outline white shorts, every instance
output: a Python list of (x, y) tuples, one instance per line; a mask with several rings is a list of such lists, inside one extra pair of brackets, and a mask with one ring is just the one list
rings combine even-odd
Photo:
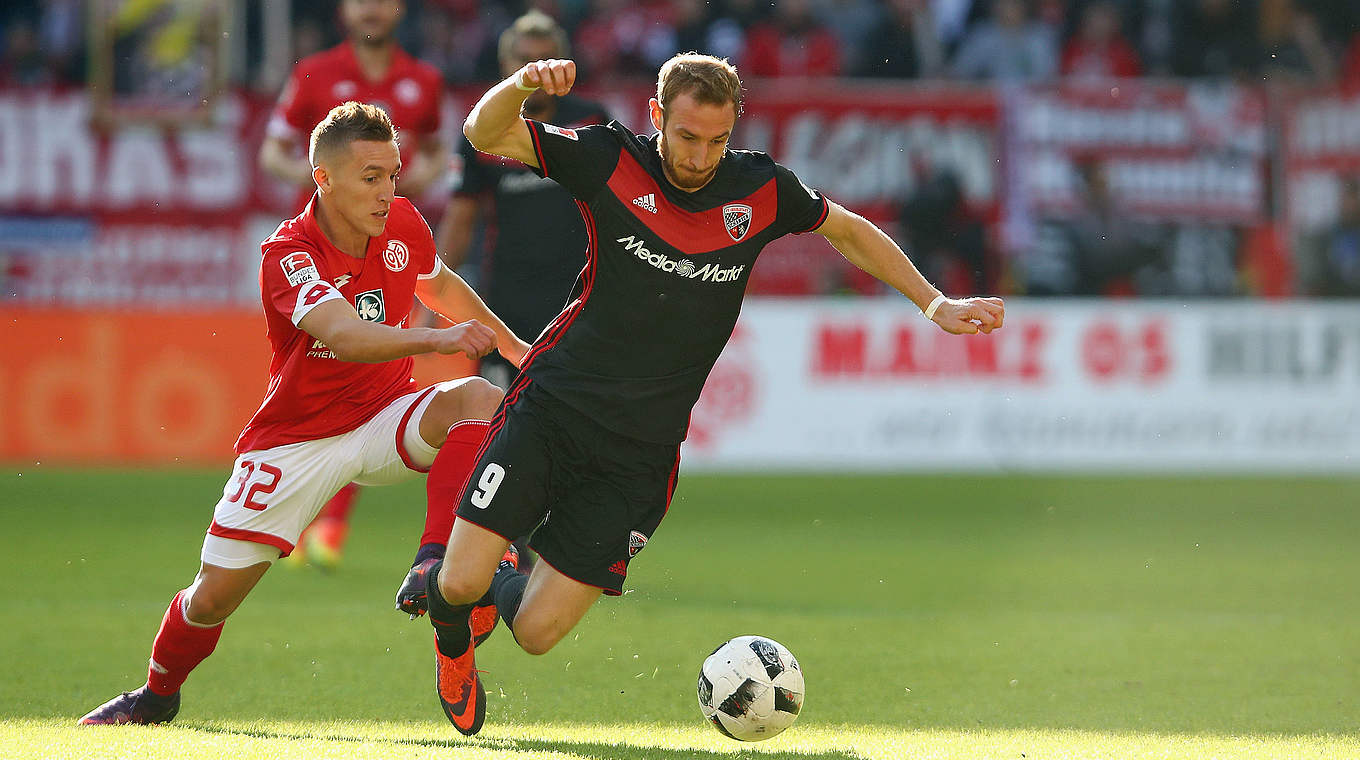
[(200, 555), (204, 563), (229, 568), (243, 568), (290, 554), (304, 529), (331, 497), (347, 484), (386, 485), (404, 481), (428, 470), (438, 452), (419, 435), (419, 422), (437, 391), (444, 391), (466, 382), (467, 378), (440, 383), (397, 399), (359, 427), (340, 435), (249, 452), (239, 455), (216, 509)]

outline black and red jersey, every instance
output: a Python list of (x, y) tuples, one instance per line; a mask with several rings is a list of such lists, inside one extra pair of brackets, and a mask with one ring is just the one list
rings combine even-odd
[(762, 152), (728, 150), (711, 182), (692, 194), (676, 189), (665, 177), (657, 150), (658, 136), (640, 137), (617, 122), (571, 130), (527, 119), (542, 176), (556, 180), (576, 198), (588, 235), (587, 259), (564, 310), (544, 330), (526, 360), (524, 373), (544, 390), (618, 433), (651, 442), (674, 443), (684, 439), (691, 411), (712, 368), (733, 331), (755, 259), (766, 245), (785, 234), (811, 232), (823, 223), (829, 210), (824, 198)]

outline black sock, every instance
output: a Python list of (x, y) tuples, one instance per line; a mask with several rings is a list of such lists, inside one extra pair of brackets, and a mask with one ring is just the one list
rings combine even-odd
[(489, 591), (497, 607), (498, 614), (513, 634), (513, 623), (523, 598), (529, 575), (520, 572), (507, 564), (503, 564), (498, 570), (494, 577)]
[(432, 543), (428, 543), (420, 546), (411, 567), (415, 567), (430, 558), (443, 559), (446, 549), (445, 544)]
[(426, 578), (428, 610), (429, 617), (436, 633), (437, 646), (440, 652), (448, 657), (458, 657), (464, 654), (471, 641), (471, 632), (469, 624), (469, 615), (474, 605), (451, 605), (442, 595), (438, 586), (438, 574), (442, 566), (442, 561), (432, 567)]

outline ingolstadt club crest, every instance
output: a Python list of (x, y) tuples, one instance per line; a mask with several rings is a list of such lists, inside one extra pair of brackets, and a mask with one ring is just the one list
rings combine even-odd
[(750, 229), (752, 214), (752, 209), (749, 205), (733, 203), (724, 206), (722, 210), (726, 230), (734, 241), (741, 241)]

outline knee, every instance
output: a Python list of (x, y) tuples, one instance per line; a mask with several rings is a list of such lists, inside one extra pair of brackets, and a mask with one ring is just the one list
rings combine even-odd
[(427, 415), (432, 415), (445, 427), (461, 420), (474, 419), (486, 420), (493, 416), (504, 395), (500, 388), (481, 377), (470, 377), (460, 382), (454, 387), (439, 393), (432, 399)]
[(550, 651), (560, 640), (561, 636), (554, 631), (530, 624), (526, 620), (523, 626), (518, 618), (512, 632), (516, 641), (525, 652), (531, 655), (543, 655)]
[(500, 404), (504, 396), (503, 390), (485, 379), (480, 377), (469, 378), (466, 388), (467, 397), (464, 406), (465, 413), (463, 418), (486, 419), (491, 418)]
[(481, 581), (468, 574), (457, 572), (445, 565), (438, 578), (438, 585), (440, 593), (449, 604), (453, 605), (470, 604), (479, 600), (485, 594), (489, 587), (489, 580)]

